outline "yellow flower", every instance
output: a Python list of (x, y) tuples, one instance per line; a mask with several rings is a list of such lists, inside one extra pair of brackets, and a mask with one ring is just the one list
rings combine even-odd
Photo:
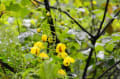
[(69, 55), (65, 52), (61, 53), (58, 53), (57, 56), (64, 59), (64, 58), (68, 56)]
[(43, 52), (39, 54), (39, 57), (43, 59), (49, 59), (49, 56), (45, 53)]
[(42, 41), (45, 42), (47, 41), (47, 35), (43, 34), (45, 35), (42, 35)]
[(66, 45), (62, 43), (58, 43), (60, 44), (57, 44), (56, 48), (56, 52), (59, 53), (65, 52), (66, 46)]
[(37, 47), (32, 47), (31, 49), (31, 53), (34, 54), (38, 56), (40, 52), (40, 49)]
[(58, 74), (63, 75), (61, 76), (66, 76), (66, 72), (62, 69), (60, 69), (59, 71), (58, 69)]
[(38, 33), (42, 31), (41, 30), (39, 27), (37, 30)]
[(53, 43), (53, 38), (51, 37), (49, 37), (48, 40), (49, 43)]
[(48, 13), (45, 15), (49, 17), (50, 16), (50, 12), (46, 12)]
[(76, 62), (75, 61), (74, 59), (70, 57), (71, 64), (72, 63)]
[(63, 26), (64, 24), (64, 22), (62, 20), (60, 24)]
[(34, 47), (39, 47), (37, 48), (43, 49), (44, 47), (42, 42), (36, 42), (34, 45)]
[(93, 4), (96, 5), (96, 1), (92, 1)]
[(68, 56), (68, 57), (65, 58), (63, 62), (64, 66), (69, 66), (70, 64), (75, 62), (76, 61), (72, 58)]

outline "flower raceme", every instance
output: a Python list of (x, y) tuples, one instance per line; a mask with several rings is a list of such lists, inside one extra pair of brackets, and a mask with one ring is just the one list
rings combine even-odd
[(59, 71), (58, 69), (58, 74), (64, 76), (66, 76), (66, 72), (62, 69), (60, 69)]
[(42, 35), (42, 41), (45, 42), (47, 41), (47, 35), (43, 34), (45, 35)]
[(75, 61), (71, 56), (70, 58), (69, 56), (65, 58), (63, 62), (64, 66), (69, 66), (70, 64), (75, 62)]
[(31, 53), (34, 54), (38, 56), (40, 52), (40, 49), (37, 47), (32, 47), (31, 49)]
[(57, 44), (56, 48), (56, 52), (59, 53), (65, 52), (66, 46), (66, 45), (62, 43), (58, 43), (60, 44)]

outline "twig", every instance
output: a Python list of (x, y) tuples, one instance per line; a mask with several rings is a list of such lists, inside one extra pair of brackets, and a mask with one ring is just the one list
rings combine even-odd
[(116, 64), (117, 66), (120, 62), (120, 60), (114, 64), (104, 72), (96, 79), (101, 79), (106, 73), (115, 67), (116, 67)]
[(101, 36), (109, 26), (111, 23), (112, 25), (112, 23), (117, 16), (119, 15), (120, 11), (120, 9), (115, 15), (108, 23), (103, 29), (102, 32), (97, 36)]
[[(78, 23), (77, 20), (74, 19), (68, 12), (57, 8), (53, 6), (48, 6), (51, 8), (59, 11), (65, 14), (72, 20), (85, 32), (90, 36), (92, 37), (90, 38), (94, 38), (95, 37), (84, 28), (83, 27), (83, 26)], [(46, 5), (45, 4), (37, 0), (33, 0), (35, 1), (42, 5)]]
[(91, 0), (91, 7), (92, 11), (91, 9), (90, 11), (92, 15), (92, 24), (90, 28), (91, 29), (91, 33), (93, 33), (93, 28), (95, 24), (94, 22), (95, 22), (94, 16), (96, 15), (92, 12), (94, 10), (93, 1), (94, 0)]
[(102, 26), (105, 20), (108, 8), (109, 0), (107, 0), (106, 3), (106, 5), (104, 13), (103, 19), (98, 30), (97, 34), (98, 36), (102, 28)]
[(111, 77), (117, 70), (118, 72), (118, 70), (117, 66), (108, 76), (108, 79), (111, 79)]

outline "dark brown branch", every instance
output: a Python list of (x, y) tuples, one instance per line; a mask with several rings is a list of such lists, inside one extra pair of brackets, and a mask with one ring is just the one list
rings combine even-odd
[[(56, 41), (56, 44), (60, 42), (58, 38), (57, 37), (54, 25), (52, 16), (49, 16), (48, 18), (48, 22), (50, 25), (51, 34), (53, 35), (53, 40), (55, 37)], [(48, 0), (44, 0), (45, 5), (44, 3), (46, 9), (47, 10), (45, 11), (50, 13), (50, 9), (49, 2)]]
[(105, 20), (108, 8), (109, 0), (107, 0), (105, 9), (103, 19), (98, 30), (97, 35), (99, 34), (102, 28), (102, 26)]
[[(83, 27), (83, 26), (78, 23), (77, 20), (74, 19), (68, 12), (57, 8), (52, 6), (48, 6), (51, 8), (59, 11), (64, 13), (65, 14), (72, 20), (85, 32), (90, 36), (93, 38), (95, 37), (84, 28)], [(33, 0), (35, 1), (42, 5), (46, 5), (45, 4), (37, 0)]]
[(117, 67), (108, 75), (108, 79), (111, 79), (111, 77), (114, 73), (115, 74), (116, 71), (120, 71), (119, 70)]
[(15, 69), (10, 66), (6, 63), (5, 63), (1, 60), (0, 59), (0, 64), (4, 67), (8, 69), (12, 72), (16, 73)]
[[(48, 22), (50, 26), (51, 34), (53, 35), (53, 39), (55, 39), (55, 44), (59, 43), (61, 41), (57, 38), (56, 31), (54, 25), (52, 16), (50, 16), (52, 15), (48, 16)], [(44, 4), (46, 9), (47, 10), (45, 11), (50, 13), (50, 8), (49, 1), (48, 0), (44, 0)], [(48, 41), (48, 46), (46, 47), (48, 47), (47, 51), (49, 54), (49, 47), (50, 45)]]
[(93, 0), (89, 0), (91, 1), (91, 10), (90, 11), (92, 15), (92, 25), (90, 26), (91, 32), (92, 34), (93, 32), (93, 28), (95, 24), (95, 17), (94, 19), (95, 14), (92, 12), (94, 9)]
[(115, 15), (108, 23), (103, 29), (102, 32), (97, 36), (101, 36), (109, 26), (111, 23), (112, 25), (112, 23), (116, 17), (120, 14), (120, 9)]
[[(91, 58), (94, 50), (94, 48), (91, 48), (87, 61), (86, 66), (85, 66), (83, 74), (82, 79), (86, 79), (87, 72)], [(93, 47), (95, 45), (96, 41), (95, 39), (93, 42), (92, 40)]]
[(116, 65), (120, 64), (120, 61), (119, 61), (114, 64), (104, 72), (96, 79), (101, 79), (106, 73), (115, 67), (116, 67)]

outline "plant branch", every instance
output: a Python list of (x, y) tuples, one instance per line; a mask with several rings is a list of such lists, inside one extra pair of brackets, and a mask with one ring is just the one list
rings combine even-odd
[[(57, 37), (54, 25), (52, 16), (49, 16), (48, 18), (48, 22), (50, 25), (51, 33), (53, 36), (53, 40), (55, 37), (56, 40), (56, 44), (60, 42), (58, 38)], [(48, 0), (44, 0), (45, 5), (44, 3), (46, 10), (46, 11), (50, 13), (50, 9), (49, 2)]]
[(116, 64), (117, 66), (120, 62), (120, 60), (114, 64), (104, 72), (96, 79), (101, 79), (106, 73), (115, 67), (116, 67)]
[(106, 5), (103, 18), (99, 28), (97, 34), (98, 36), (102, 28), (102, 26), (105, 20), (108, 8), (109, 0), (107, 0), (106, 3)]
[(114, 73), (115, 75), (115, 72), (119, 70), (117, 67), (108, 75), (108, 79), (111, 79), (111, 77)]
[(101, 33), (100, 31), (100, 34), (98, 36), (100, 37), (105, 31), (109, 26), (111, 23), (112, 25), (112, 23), (116, 17), (120, 14), (120, 9), (114, 16), (103, 29)]
[(1, 60), (0, 59), (0, 64), (4, 67), (15, 73), (16, 73), (15, 69), (10, 66), (6, 63), (5, 63)]
[[(91, 48), (87, 61), (86, 66), (85, 66), (83, 74), (82, 79), (86, 79), (87, 72), (91, 58), (94, 50), (94, 48)], [(92, 42), (93, 46), (95, 46), (96, 40), (93, 40)]]
[(91, 10), (90, 11), (92, 15), (92, 24), (90, 28), (91, 29), (91, 33), (93, 33), (93, 28), (95, 24), (95, 19), (94, 18), (95, 14), (92, 12), (94, 9), (93, 0), (89, 0), (91, 1)]
[[(95, 37), (84, 28), (83, 27), (83, 26), (78, 23), (77, 20), (75, 20), (67, 11), (61, 10), (59, 7), (59, 9), (53, 6), (48, 6), (52, 9), (54, 9), (59, 11), (65, 14), (72, 20), (85, 32), (90, 36), (93, 38)], [(33, 0), (35, 1), (42, 5), (46, 5), (45, 4), (37, 0)]]

